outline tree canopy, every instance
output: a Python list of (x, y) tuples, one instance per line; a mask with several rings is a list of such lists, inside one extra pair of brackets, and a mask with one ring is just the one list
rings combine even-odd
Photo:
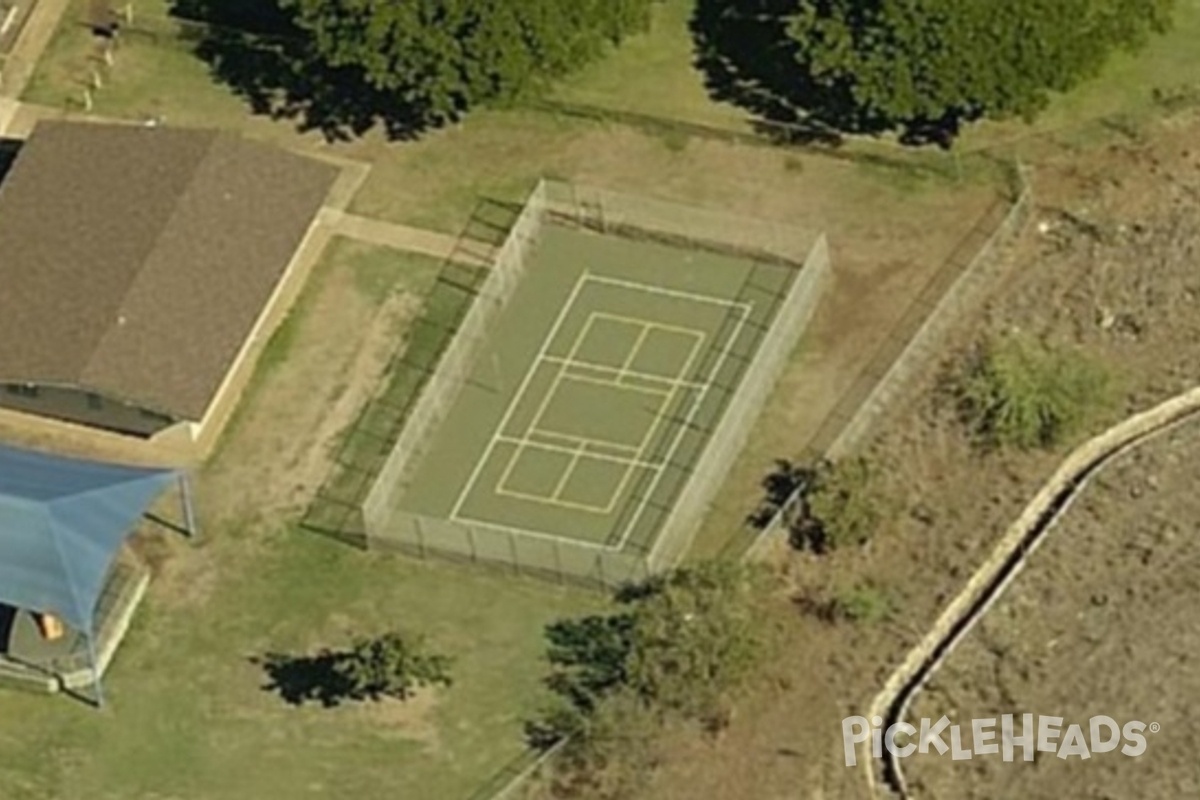
[(651, 0), (342, 0), (278, 0), (295, 15), (295, 24), (311, 35), (317, 53), (329, 67), (357, 71), (368, 86), (406, 105), (409, 116), (430, 125), (454, 120), (472, 105), (512, 97), (548, 78), (572, 71), (648, 23)]
[(960, 122), (982, 117), (1031, 116), (1044, 107), (1051, 93), (1066, 91), (1097, 73), (1114, 49), (1134, 49), (1170, 24), (1173, 0), (862, 0), (798, 0), (799, 11), (791, 16), (788, 33), (797, 46), (796, 57), (816, 87), (850, 102), (864, 127), (901, 127), (918, 135), (924, 130), (954, 131)]
[(654, 761), (654, 742), (667, 720), (701, 723), (707, 730), (716, 731), (727, 723), (734, 697), (745, 685), (775, 640), (777, 616), (772, 604), (775, 585), (763, 569), (735, 563), (707, 562), (685, 567), (621, 593), (622, 608), (614, 613), (559, 621), (547, 628), (551, 673), (546, 682), (561, 700), (526, 728), (531, 743), (544, 748), (568, 738), (570, 743), (559, 762), (555, 783), (560, 795), (599, 798), (625, 797), (631, 785), (646, 777)]

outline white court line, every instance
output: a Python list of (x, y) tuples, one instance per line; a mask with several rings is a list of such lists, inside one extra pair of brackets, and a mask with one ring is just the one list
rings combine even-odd
[[(662, 383), (672, 384), (667, 388), (654, 388), (623, 383), (615, 380), (607, 380), (586, 375), (571, 374), (564, 371), (570, 367), (567, 363), (562, 372), (562, 381), (572, 381), (607, 387), (659, 397), (665, 397), (675, 390), (675, 382), (665, 378), (659, 380)], [(570, 435), (537, 426), (536, 422), (528, 429), (541, 431), (550, 435), (570, 436)], [(604, 440), (593, 439), (592, 442), (609, 443)]]
[[(704, 329), (677, 325), (603, 311), (595, 311), (590, 314), (597, 318), (610, 320), (639, 327), (650, 327), (693, 336), (703, 339), (709, 332)], [(598, 280), (593, 277), (593, 281)]]
[(564, 536), (559, 534), (512, 526), (464, 515), (458, 515), (454, 520), (470, 523), (497, 530), (502, 532), (562, 543), (568, 546), (577, 546), (600, 551), (609, 551), (616, 552), (619, 548), (610, 545), (591, 542), (587, 540)]
[[(659, 469), (667, 462), (658, 463), (640, 460), (636, 457), (609, 456), (605, 454), (588, 452), (583, 454), (587, 457), (619, 464), (628, 465), (635, 468)], [(501, 437), (501, 442), (517, 445), (525, 443), (528, 447), (544, 449), (553, 452), (558, 452), (566, 454), (572, 454), (576, 452), (574, 448), (538, 443), (515, 437)], [(589, 440), (580, 440), (586, 445)]]
[[(676, 391), (662, 392), (619, 385), (601, 381), (604, 386), (615, 386), (627, 391), (639, 391), (657, 398), (659, 402), (657, 408), (652, 414), (652, 423), (647, 427), (642, 439), (636, 447), (629, 447), (635, 451), (635, 459), (621, 459), (617, 462), (625, 464), (626, 468), (617, 489), (611, 497), (606, 509), (609, 514), (628, 484), (632, 473), (637, 467), (632, 465), (644, 451), (661, 424), (663, 409), (668, 406)], [(538, 428), (534, 424), (519, 440), (518, 448), (511, 457), (510, 468), (505, 474), (506, 479), (518, 454), (528, 447), (542, 447), (538, 444), (528, 440), (529, 435), (536, 431), (552, 435), (556, 432)], [(594, 439), (581, 440), (600, 446), (609, 446), (624, 447), (606, 440)], [(641, 465), (654, 470), (662, 469), (666, 462), (661, 465), (652, 465), (644, 461)], [(551, 505), (562, 503), (555, 498), (547, 498), (541, 501)], [(573, 470), (579, 459), (575, 457), (568, 469)], [(564, 380), (578, 380), (572, 376), (566, 376)]]
[[(646, 389), (646, 391), (659, 391), (668, 392), (679, 386), (695, 389), (702, 389), (705, 384), (691, 381), (632, 370), (625, 370), (624, 377), (651, 382), (667, 384), (672, 388), (662, 390)], [(567, 360), (561, 357), (551, 356), (544, 356), (542, 361), (563, 365), (566, 370), (574, 366), (599, 372), (618, 373), (618, 368), (580, 359)], [(608, 384), (631, 388), (643, 388), (641, 387), (631, 387), (626, 383), (615, 380)], [(567, 377), (584, 380), (582, 376), (568, 374)]]
[(513, 442), (527, 441), (528, 443), (541, 445), (545, 443), (537, 438), (549, 440), (549, 444), (572, 449), (584, 443), (578, 437), (570, 436), (564, 434), (554, 433), (550, 433), (543, 431), (530, 431), (523, 437), (500, 437), (503, 439), (507, 439)]
[[(552, 344), (591, 273), (584, 271), (577, 280), (532, 363), (506, 409), (501, 421), (495, 430), (497, 435), (501, 434), (513, 415), (530, 382), (536, 373), (542, 357)], [(450, 513), (450, 519), (456, 519), (468, 495), (477, 481), (481, 472), (490, 459), (496, 444), (495, 434), (474, 468)]]
[[(461, 509), (500, 440), (504, 431), (542, 361), (550, 359), (565, 366), (563, 359), (546, 354), (587, 282), (592, 281), (626, 287), (647, 293), (678, 297), (695, 301), (721, 305), (727, 308), (740, 310), (741, 314), (728, 346), (724, 349), (711, 374), (714, 379), (737, 341), (753, 307), (750, 303), (740, 302), (612, 278), (596, 276), (585, 270), (576, 281), (569, 295), (507, 408), (492, 438), (456, 501), (450, 515), (451, 520), (466, 521), (503, 531), (604, 551), (622, 551), (654, 494), (665, 470), (639, 459), (645, 467), (656, 472), (651, 487), (620, 539), (615, 545), (599, 544), (558, 534), (510, 526), (463, 515)], [(701, 384), (676, 378), (670, 394), (672, 399), (679, 388), (699, 389), (700, 395), (695, 399), (684, 424), (680, 425), (664, 465), (669, 463), (682, 437), (712, 387), (712, 382)], [(629, 468), (616, 497), (621, 496), (635, 468)], [(604, 369), (601, 365), (591, 365), (586, 362), (575, 361), (581, 366)], [(683, 374), (687, 375), (696, 352), (695, 349)], [(600, 454), (588, 454), (593, 457), (606, 458)], [(654, 376), (651, 380), (670, 381)]]
[(643, 325), (642, 329), (633, 347), (627, 355), (625, 360), (618, 370), (616, 382), (619, 384), (622, 378), (626, 375), (629, 365), (633, 362), (640, 351), (647, 337), (653, 328), (648, 325)]
[[(657, 392), (643, 388), (620, 385), (620, 371), (617, 383), (578, 378), (566, 373), (566, 366), (560, 370), (550, 392), (556, 392), (562, 380), (580, 380), (658, 396), (660, 401), (652, 420), (636, 449), (637, 462), (645, 465), (655, 473), (653, 485), (657, 485), (661, 472), (669, 462), (669, 458), (658, 465), (653, 465), (641, 458), (647, 447), (662, 426), (665, 419), (663, 412), (675, 399), (679, 391), (680, 375), (689, 375), (698, 354), (703, 350), (703, 343), (711, 334), (693, 329), (689, 332), (694, 338), (688, 357), (681, 372), (673, 379), (662, 379), (663, 383), (672, 384), (670, 392)], [(624, 494), (637, 467), (627, 461), (625, 472), (604, 510), (609, 514)], [(530, 427), (522, 438), (527, 439), (531, 432), (542, 430), (538, 425), (550, 400), (547, 396)], [(559, 485), (560, 490), (570, 477), (579, 461), (579, 453), (575, 451)], [(654, 326), (653, 322), (640, 321), (643, 331), (631, 353), (635, 356), (646, 335)], [(551, 504), (569, 505), (573, 507), (589, 507), (559, 500), (557, 491), (554, 496), (542, 501)], [(582, 333), (564, 360), (568, 363), (572, 362), (583, 337)], [(590, 330), (592, 321), (599, 315), (594, 311), (589, 317), (584, 332)], [(591, 439), (597, 445), (613, 444), (607, 440)], [(521, 443), (517, 452), (521, 452), (527, 446), (537, 446)], [(505, 472), (505, 481), (510, 471), (515, 460), (510, 462), (510, 469)], [(632, 318), (626, 318), (631, 324), (636, 321)], [(626, 365), (632, 358), (627, 357)], [(552, 434), (556, 432), (543, 431)]]
[[(682, 439), (683, 434), (691, 427), (693, 419), (698, 410), (702, 406), (715, 379), (734, 346), (741, 337), (741, 332), (748, 318), (748, 312), (743, 311), (728, 342), (710, 375), (710, 380), (695, 401), (683, 423), (679, 425), (675, 433), (675, 438), (663, 464), (669, 464)], [(656, 473), (651, 485), (635, 515), (629, 522), (617, 546), (618, 550), (623, 549), (634, 529), (635, 524), (642, 517), (666, 470), (661, 468)]]
[[(605, 506), (593, 505), (539, 495), (499, 486), (492, 491), (499, 496), (509, 496), (538, 503), (546, 506), (580, 510), (605, 516), (610, 516), (623, 495), (633, 475), (637, 470), (642, 469), (656, 473), (663, 468), (664, 464), (655, 464), (627, 458), (613, 457), (584, 452), (577, 453), (569, 448), (544, 447), (537, 444), (528, 444), (529, 448), (536, 449), (540, 448), (555, 452), (564, 452), (584, 458), (589, 458), (614, 463), (625, 467), (617, 487), (611, 494)], [(520, 444), (522, 440), (516, 439), (512, 443)]]
[(592, 281), (626, 287), (653, 294), (676, 297), (728, 307), (735, 307), (740, 308), (748, 314), (753, 304), (733, 301), (723, 298), (667, 288), (604, 276), (590, 276)]
[(575, 505), (588, 505), (586, 504), (577, 504), (572, 501), (563, 501), (559, 499), (563, 489), (572, 475), (580, 458), (583, 454), (586, 444), (581, 444), (574, 453), (568, 466), (564, 469), (550, 499), (557, 503), (569, 503)]

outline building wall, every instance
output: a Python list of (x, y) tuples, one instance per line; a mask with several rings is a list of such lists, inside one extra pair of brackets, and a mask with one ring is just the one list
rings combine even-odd
[(23, 384), (0, 384), (0, 407), (81, 424), (130, 435), (148, 437), (176, 423), (172, 418), (100, 395), (69, 387)]

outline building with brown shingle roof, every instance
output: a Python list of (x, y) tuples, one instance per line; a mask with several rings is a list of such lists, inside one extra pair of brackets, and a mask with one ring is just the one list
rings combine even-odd
[(246, 356), (265, 335), (263, 321), (276, 318), (297, 255), (337, 175), (334, 167), (224, 132), (45, 121), (38, 125), (0, 186), (0, 406), (148, 438), (182, 426), (194, 440), (204, 432), (237, 371), (250, 368)]

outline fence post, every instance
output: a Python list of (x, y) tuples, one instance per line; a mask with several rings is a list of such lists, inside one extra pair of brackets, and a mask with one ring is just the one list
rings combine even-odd
[(464, 526), (467, 536), (468, 545), (470, 552), (472, 563), (478, 563), (478, 553), (474, 526), (468, 524)]

